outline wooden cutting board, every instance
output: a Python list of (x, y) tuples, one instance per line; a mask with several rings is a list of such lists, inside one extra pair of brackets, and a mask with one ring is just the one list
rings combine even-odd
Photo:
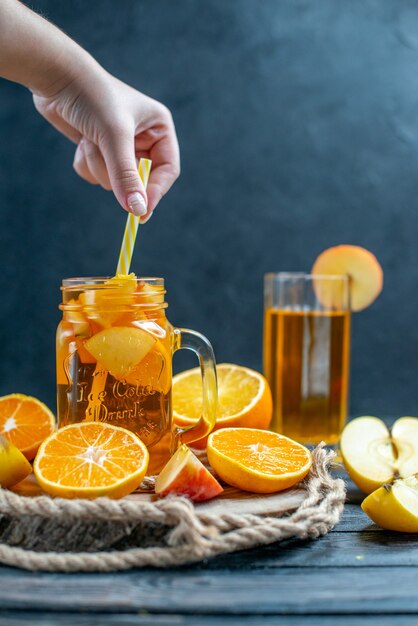
[[(256, 494), (242, 491), (232, 487), (226, 486), (224, 492), (219, 496), (209, 501), (195, 504), (197, 510), (208, 516), (217, 516), (226, 512), (233, 514), (252, 514), (265, 515), (282, 513), (296, 509), (302, 502), (306, 496), (306, 491), (301, 487), (297, 487), (273, 494)], [(31, 497), (42, 495), (46, 495), (37, 483), (35, 477), (31, 475), (13, 488), (14, 492), (22, 496)], [(132, 501), (139, 501), (151, 502), (156, 500), (157, 496), (151, 491), (138, 491), (126, 497)]]

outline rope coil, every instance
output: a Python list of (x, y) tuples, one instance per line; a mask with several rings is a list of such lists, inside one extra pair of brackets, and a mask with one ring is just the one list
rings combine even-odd
[(330, 531), (339, 520), (345, 500), (345, 486), (343, 480), (331, 478), (328, 468), (335, 455), (320, 445), (312, 453), (313, 463), (310, 473), (302, 484), (306, 496), (298, 508), (281, 516), (225, 513), (221, 515), (201, 512), (187, 498), (171, 497), (153, 502), (99, 498), (95, 500), (68, 500), (60, 498), (53, 499), (47, 496), (24, 497), (0, 488), (0, 562), (6, 565), (32, 570), (69, 572), (94, 571), (106, 572), (141, 567), (171, 567), (195, 562), (215, 556), (296, 537), (300, 539), (315, 538)]

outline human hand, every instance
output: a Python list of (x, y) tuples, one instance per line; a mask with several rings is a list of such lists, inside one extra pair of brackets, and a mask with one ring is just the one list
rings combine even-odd
[[(179, 149), (173, 121), (170, 112), (165, 106), (141, 93), (109, 74), (97, 63), (91, 62), (83, 68), (55, 93), (53, 89), (48, 89), (46, 93), (33, 93), (35, 108), (56, 128), (77, 145), (73, 167), (81, 177), (93, 184), (99, 184), (107, 190), (112, 189), (122, 207), (141, 217), (141, 222), (146, 222), (151, 216), (160, 199), (170, 188), (180, 173)], [(152, 169), (146, 192), (137, 171), (136, 158), (146, 157), (152, 160)]]

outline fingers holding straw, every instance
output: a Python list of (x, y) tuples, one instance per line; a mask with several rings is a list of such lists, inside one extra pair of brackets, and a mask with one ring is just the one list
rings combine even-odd
[[(138, 227), (141, 219), (129, 212), (127, 219), (116, 272), (117, 274), (128, 275), (130, 270), (131, 263)], [(138, 172), (146, 190), (148, 182), (152, 163), (150, 159), (141, 158), (138, 164)]]

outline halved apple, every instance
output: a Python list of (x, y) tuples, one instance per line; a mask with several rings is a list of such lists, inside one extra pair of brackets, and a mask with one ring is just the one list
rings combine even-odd
[(344, 429), (341, 437), (340, 446), (343, 461), (349, 475), (359, 488), (366, 493), (371, 493), (380, 487), (398, 477), (405, 478), (418, 471), (418, 419), (414, 417), (403, 417), (397, 420), (390, 431), (383, 421), (376, 417), (364, 416), (349, 422)]
[(161, 496), (165, 496), (171, 494), (185, 496), (196, 502), (204, 501), (212, 498), (220, 494), (223, 490), (221, 485), (187, 446), (183, 444), (168, 462), (157, 477), (155, 488), (155, 493)]
[(418, 419), (414, 417), (402, 417), (395, 421), (391, 430), (391, 436), (397, 451), (397, 466), (400, 468), (399, 473), (401, 477), (408, 477), (417, 472), (418, 472)]
[(394, 480), (392, 484), (384, 485), (366, 497), (362, 504), (362, 508), (373, 521), (384, 529), (410, 533), (418, 533), (418, 473), (407, 478)]
[(131, 373), (152, 348), (157, 340), (153, 335), (144, 330), (139, 328), (123, 327), (112, 327), (99, 332), (85, 342), (84, 345), (85, 349), (96, 359), (99, 364), (118, 380), (122, 380)]
[[(316, 260), (311, 271), (313, 275), (323, 276), (332, 275), (346, 275), (350, 276), (351, 298), (351, 311), (359, 311), (371, 305), (383, 289), (383, 271), (375, 256), (369, 251), (359, 246), (349, 245), (339, 245), (328, 249), (321, 253)], [(338, 298), (341, 302), (341, 296), (336, 295), (334, 290), (318, 281), (314, 286), (318, 298), (323, 305), (329, 308), (338, 308)]]

